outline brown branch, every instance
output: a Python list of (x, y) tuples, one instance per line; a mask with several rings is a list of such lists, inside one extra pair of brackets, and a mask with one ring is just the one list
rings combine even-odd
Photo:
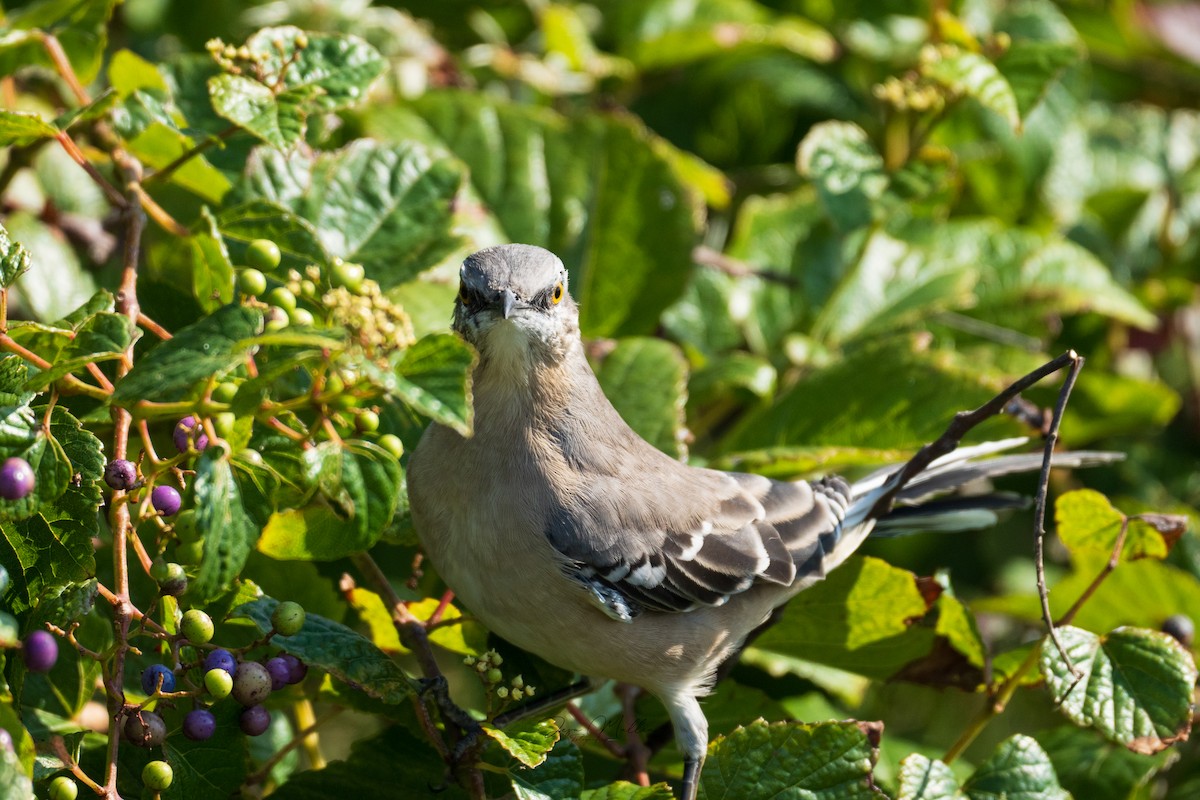
[(1070, 358), (1070, 368), (1059, 394), (1050, 425), (1045, 438), (1042, 468), (1039, 479), (1039, 486), (1035, 502), (1035, 561), (1038, 588), (1043, 620), (1051, 640), (1067, 665), (1072, 675), (1078, 679), (1081, 675), (1069, 658), (1061, 641), (1058, 636), (1050, 610), (1048, 592), (1045, 579), (1044, 552), (1045, 520), (1049, 480), (1053, 451), (1058, 439), (1058, 432), (1070, 394), (1084, 363), (1083, 357), (1070, 350), (1066, 355)]
[(626, 748), (611, 738), (589, 718), (583, 712), (574, 702), (568, 702), (565, 709), (587, 733), (613, 755), (621, 760), (627, 756)]
[(147, 176), (143, 183), (148, 184), (152, 182), (164, 180), (189, 161), (199, 156), (218, 143), (222, 143), (243, 129), (236, 125), (232, 125), (216, 135), (208, 138), (181, 154), (162, 168)]
[(158, 323), (140, 311), (137, 319), (138, 325), (152, 333), (160, 339), (165, 341), (174, 337), (169, 332)]
[(96, 169), (66, 132), (61, 131), (56, 134), (55, 138), (67, 153), (88, 175), (103, 191), (110, 204), (118, 208), (125, 208), (128, 203), (127, 199)]

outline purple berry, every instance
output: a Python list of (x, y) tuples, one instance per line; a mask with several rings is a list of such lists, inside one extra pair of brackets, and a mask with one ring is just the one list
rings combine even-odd
[(208, 437), (199, 424), (195, 416), (190, 415), (181, 419), (174, 428), (173, 437), (174, 444), (180, 453), (188, 452), (190, 444), (194, 441), (194, 448), (199, 451), (203, 451), (208, 446)]
[(265, 732), (270, 724), (270, 713), (261, 705), (253, 705), (243, 710), (239, 719), (239, 724), (242, 731), (249, 736), (258, 736)]
[(137, 480), (137, 468), (132, 462), (124, 459), (115, 459), (106, 465), (104, 473), (104, 480), (109, 487), (115, 490), (128, 490), (133, 488)]
[(266, 662), (265, 666), (270, 677), (273, 691), (277, 691), (289, 685), (289, 680), (291, 671), (287, 662), (282, 657), (273, 657)]
[(151, 503), (155, 510), (165, 516), (172, 516), (180, 511), (181, 503), (181, 496), (176, 488), (166, 485), (161, 485), (154, 488), (151, 495)]
[(206, 657), (204, 663), (204, 671), (207, 672), (214, 669), (221, 669), (233, 675), (237, 667), (237, 662), (235, 658), (228, 650), (219, 648), (210, 652)]
[(288, 684), (297, 684), (303, 681), (307, 674), (308, 668), (306, 664), (294, 655), (285, 653), (279, 657), (288, 665), (289, 673)]
[(254, 706), (264, 701), (269, 695), (272, 690), (273, 681), (266, 667), (257, 662), (244, 662), (238, 666), (234, 675), (234, 684), (232, 694), (237, 701), (244, 706)]
[(203, 741), (212, 737), (216, 729), (216, 719), (212, 712), (206, 709), (197, 709), (186, 713), (183, 723), (183, 732), (187, 738), (196, 741)]
[(124, 736), (130, 743), (140, 747), (149, 748), (161, 745), (165, 739), (167, 734), (166, 724), (158, 714), (144, 710), (135, 712), (128, 717), (123, 727)]
[(169, 667), (161, 664), (155, 664), (144, 670), (141, 676), (141, 683), (143, 691), (148, 695), (157, 690), (161, 675), (161, 691), (165, 693), (176, 691), (176, 677)]
[(0, 468), (0, 497), (7, 500), (19, 500), (25, 498), (33, 491), (35, 484), (34, 472), (28, 462), (21, 458), (13, 457), (4, 461)]
[(56, 638), (48, 632), (43, 630), (35, 630), (26, 637), (23, 644), (23, 654), (26, 667), (29, 671), (41, 673), (47, 672), (55, 665), (58, 655), (58, 644)]

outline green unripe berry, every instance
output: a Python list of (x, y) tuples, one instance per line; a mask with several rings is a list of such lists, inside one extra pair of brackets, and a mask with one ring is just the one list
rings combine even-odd
[(289, 319), (292, 324), (298, 326), (310, 326), (314, 324), (314, 317), (311, 312), (304, 308), (295, 308), (288, 312)]
[[(178, 514), (174, 521), (174, 531), (181, 541), (188, 542), (198, 539), (198, 531), (196, 521), (196, 513), (194, 509), (186, 509)], [(165, 570), (162, 574), (165, 579)], [(152, 566), (152, 576), (154, 575)]]
[(17, 647), (20, 643), (20, 626), (17, 620), (10, 614), (4, 611), (0, 611), (0, 649)]
[(188, 565), (199, 565), (203, 559), (204, 553), (204, 538), (198, 538), (193, 540), (179, 543), (175, 549), (175, 557), (178, 563)]
[(204, 676), (204, 683), (206, 688), (212, 697), (218, 700), (223, 699), (231, 693), (233, 686), (233, 679), (229, 672), (223, 669), (218, 668), (207, 671)]
[(233, 435), (237, 419), (236, 415), (231, 412), (219, 412), (213, 416), (212, 421), (215, 432), (222, 438), (227, 440)]
[(364, 432), (371, 432), (375, 431), (379, 428), (380, 420), (378, 414), (374, 411), (370, 409), (364, 409), (356, 416), (355, 423), (358, 430)]
[(214, 389), (212, 393), (213, 400), (223, 403), (228, 403), (232, 402), (239, 388), (237, 383), (230, 381), (226, 381), (218, 384)]
[(283, 286), (277, 286), (267, 293), (265, 300), (268, 303), (284, 310), (285, 313), (290, 315), (296, 308), (296, 299), (294, 294), (290, 290)]
[(273, 332), (281, 330), (287, 327), (289, 323), (287, 313), (284, 309), (276, 307), (270, 307), (265, 314), (265, 330), (268, 332)]
[(241, 271), (238, 276), (237, 281), (237, 288), (241, 294), (249, 296), (258, 296), (263, 294), (267, 289), (267, 281), (265, 275), (257, 269), (250, 268)]
[(324, 393), (339, 394), (345, 389), (345, 384), (341, 376), (335, 373), (331, 373), (326, 376), (324, 387)]
[(78, 786), (75, 781), (64, 775), (54, 778), (50, 783), (48, 792), (50, 800), (76, 800), (78, 793)]
[(329, 405), (336, 410), (348, 410), (356, 407), (359, 401), (354, 395), (344, 392), (336, 395), (329, 400)]
[(303, 279), (300, 284), (301, 295), (306, 298), (313, 299), (317, 298), (317, 285), (310, 279)]
[(246, 253), (247, 263), (252, 267), (262, 270), (270, 271), (275, 269), (281, 262), (282, 255), (280, 249), (276, 243), (267, 239), (256, 239), (249, 244)]
[(337, 288), (345, 288), (352, 293), (356, 294), (361, 290), (366, 271), (361, 264), (343, 261), (339, 259), (334, 262), (329, 274), (331, 285)]
[(500, 669), (496, 668), (491, 668), (486, 673), (485, 677), (488, 682), (493, 683), (498, 683), (503, 679), (503, 675)]
[(299, 604), (292, 601), (284, 601), (279, 604), (271, 615), (272, 628), (281, 636), (291, 636), (299, 633), (304, 624), (306, 615), (304, 608)]
[(168, 562), (160, 558), (161, 559), (155, 559), (151, 566), (150, 575), (158, 584), (168, 579)]
[(403, 443), (400, 438), (392, 434), (385, 434), (379, 438), (377, 444), (386, 451), (398, 459), (403, 455), (404, 451)]
[(173, 780), (173, 770), (167, 762), (159, 760), (147, 762), (142, 772), (142, 779), (145, 786), (154, 791), (162, 791), (168, 788)]
[(192, 609), (184, 613), (181, 621), (180, 630), (184, 638), (194, 644), (203, 644), (209, 642), (214, 634), (214, 623), (210, 616), (202, 610)]

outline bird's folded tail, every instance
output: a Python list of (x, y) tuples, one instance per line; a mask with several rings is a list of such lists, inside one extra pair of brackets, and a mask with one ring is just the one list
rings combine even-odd
[[(1028, 438), (1018, 437), (958, 448), (937, 459), (897, 490), (902, 467), (894, 465), (877, 471), (852, 484), (850, 505), (842, 524), (843, 533), (829, 568), (845, 559), (868, 536), (893, 536), (920, 531), (961, 531), (990, 527), (996, 523), (999, 511), (1027, 506), (1030, 499), (1024, 496), (990, 491), (987, 481), (1008, 474), (1038, 471), (1042, 466), (1042, 452), (998, 455), (1028, 443)], [(1122, 460), (1123, 454), (1098, 450), (1053, 453), (1051, 466), (1071, 468), (1098, 466)], [(894, 492), (891, 510), (876, 518), (876, 507), (880, 498)], [(971, 493), (975, 486), (982, 486), (984, 491)]]

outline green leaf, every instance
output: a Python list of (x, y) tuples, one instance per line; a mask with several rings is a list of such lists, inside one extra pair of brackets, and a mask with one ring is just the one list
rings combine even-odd
[[(32, 318), (42, 320), (59, 318), (92, 295), (97, 290), (93, 272), (84, 269), (77, 252), (60, 230), (30, 212), (19, 210), (6, 215), (4, 222), (10, 235), (22, 243), (30, 255), (29, 260), (36, 268), (15, 277), (14, 285), (21, 298), (22, 305)], [(0, 278), (12, 273), (12, 267), (19, 267), (23, 260), (22, 249), (17, 249), (1, 259)]]
[(667, 784), (660, 783), (645, 787), (640, 786), (623, 781), (619, 781), (604, 787), (585, 790), (580, 796), (580, 800), (675, 800), (675, 794)]
[(978, 53), (959, 51), (941, 54), (923, 64), (924, 74), (956, 95), (972, 97), (982, 105), (998, 114), (1015, 129), (1021, 124), (1017, 100), (1009, 83), (993, 63)]
[(192, 483), (196, 514), (195, 518), (198, 535), (203, 537), (203, 554), (198, 571), (188, 590), (203, 602), (215, 599), (239, 576), (259, 534), (259, 529), (247, 513), (227, 452), (221, 446), (213, 445), (203, 451), (196, 464), (196, 473)]
[(17, 753), (12, 748), (0, 748), (0, 796), (14, 800), (34, 800), (33, 784), (30, 776), (22, 764)]
[(35, 479), (34, 490), (24, 498), (0, 502), (0, 522), (24, 520), (36, 514), (40, 507), (57, 499), (66, 491), (72, 474), (71, 464), (58, 441), (44, 432), (40, 419), (30, 407), (25, 406), (0, 407), (0, 461), (13, 457), (23, 458), (31, 466)]
[(791, 794), (842, 800), (854, 800), (885, 797), (871, 781), (876, 754), (867, 734), (855, 723), (831, 723), (812, 725), (793, 723), (769, 723), (759, 720), (711, 742), (701, 776), (699, 797), (705, 800), (765, 800)]
[(25, 146), (42, 139), (55, 137), (58, 133), (58, 129), (53, 125), (45, 121), (40, 115), (30, 112), (24, 112), (0, 110), (0, 146)]
[(388, 387), (391, 396), (402, 401), (420, 413), (465, 435), (469, 435), (473, 426), (472, 373), (477, 360), (475, 351), (454, 334), (435, 333), (427, 335), (405, 350), (394, 369), (395, 383)]
[(1051, 85), (1069, 68), (1081, 62), (1084, 56), (1082, 48), (1076, 43), (1045, 41), (1025, 41), (1017, 40), (996, 59), (995, 65), (1011, 88), (1022, 118), (1026, 117), (1041, 101)]
[(113, 403), (128, 406), (142, 400), (157, 401), (170, 401), (183, 399), (201, 382), (222, 374), (242, 363), (250, 338), (262, 330), (262, 312), (258, 309), (229, 304), (177, 332), (172, 339), (162, 343), (143, 357), (126, 376), (115, 385)]
[(107, 43), (107, 25), (118, 0), (41, 0), (5, 13), (6, 33), (0, 37), (0, 75), (9, 75), (19, 69), (35, 65), (53, 69), (53, 64), (39, 36), (32, 33), (36, 29), (52, 34), (57, 38), (80, 83), (86, 86), (92, 82), (99, 70)]
[[(979, 364), (945, 350), (928, 350), (915, 339), (891, 339), (854, 351), (832, 365), (814, 370), (789, 390), (782, 392), (772, 406), (748, 412), (721, 444), (724, 452), (754, 450), (804, 443), (809, 446), (852, 444), (863, 448), (894, 449), (917, 447), (939, 436), (955, 412), (976, 407), (1007, 385), (1010, 376), (983, 370)], [(998, 425), (990, 430), (1011, 431)], [(888, 392), (879, 391), (880, 385), (889, 387)]]
[[(1068, 664), (1048, 639), (1042, 645), (1041, 668), (1048, 689), (1066, 716), (1079, 725), (1094, 727), (1108, 738), (1138, 753), (1152, 754), (1187, 736), (1190, 730), (1192, 691), (1197, 679), (1197, 669), (1189, 652), (1167, 634), (1143, 629), (1121, 627), (1103, 637), (1082, 629), (1068, 626), (1057, 629), (1069, 659)], [(1071, 666), (1082, 676), (1077, 679), (1072, 673)]]
[[(316, 110), (329, 111), (341, 109), (360, 102), (374, 79), (384, 70), (386, 63), (375, 48), (354, 35), (306, 32), (292, 26), (262, 28), (246, 41), (246, 47), (253, 53), (265, 57), (262, 66), (267, 85), (274, 85), (282, 77), (281, 85), (290, 93), (304, 96)], [(303, 48), (297, 47), (297, 40), (300, 36), (308, 42)]]
[(347, 441), (342, 443), (326, 442), (304, 452), (304, 460), (313, 485), (319, 489), (321, 498), (302, 507), (273, 512), (257, 544), (260, 552), (277, 559), (331, 560), (367, 550), (377, 542), (395, 514), (402, 485), (402, 473), (396, 458), (375, 445), (359, 441)]
[(686, 457), (684, 412), (687, 396), (687, 362), (676, 346), (661, 339), (630, 337), (617, 340), (615, 346), (601, 361), (596, 374), (602, 388), (621, 416), (637, 433), (660, 450), (676, 458)]
[[(1093, 490), (1083, 489), (1059, 495), (1055, 505), (1055, 519), (1059, 538), (1071, 551), (1111, 554), (1123, 527), (1126, 527), (1126, 537), (1121, 552), (1122, 561), (1143, 558), (1166, 558), (1178, 535), (1168, 540), (1160, 529), (1137, 517), (1130, 518), (1112, 506), (1105, 496)], [(1183, 526), (1177, 531), (1181, 534), (1186, 527), (1186, 519), (1182, 519)]]
[(13, 285), (17, 278), (29, 269), (31, 257), (27, 249), (18, 242), (12, 240), (4, 227), (0, 225), (0, 286), (7, 288)]
[(306, 98), (303, 94), (287, 93), (277, 94), (261, 82), (242, 75), (223, 73), (212, 78), (208, 84), (214, 109), (219, 115), (241, 127), (275, 148), (286, 149), (296, 144), (304, 134), (304, 118), (301, 106)]
[(368, 275), (387, 290), (441, 261), (458, 243), (451, 230), (452, 204), (462, 178), (460, 167), (447, 157), (434, 155), (425, 147), (413, 142), (389, 145), (362, 138), (339, 150), (313, 154), (287, 154), (259, 147), (250, 158), (240, 193), (242, 200), (261, 199), (285, 207), (312, 224), (326, 253), (363, 264)]
[(1151, 756), (1134, 753), (1121, 746), (1110, 743), (1095, 731), (1064, 725), (1047, 732), (1038, 734), (1038, 740), (1049, 756), (1062, 786), (1076, 798), (1092, 800), (1127, 800), (1141, 795), (1154, 775), (1172, 763), (1174, 753), (1167, 751)]
[(163, 755), (173, 770), (174, 778), (168, 790), (162, 793), (163, 800), (187, 800), (198, 797), (228, 797), (235, 794), (247, 775), (247, 737), (242, 736), (237, 722), (241, 709), (227, 702), (211, 707), (218, 723), (215, 734), (205, 741), (193, 741), (184, 736), (177, 735), (169, 736), (163, 745)]
[(553, 750), (544, 756), (545, 760), (535, 770), (519, 766), (509, 769), (515, 800), (553, 800), (579, 797), (583, 787), (584, 772), (582, 755), (578, 747), (570, 740), (563, 739), (558, 741)]
[(159, 242), (151, 249), (146, 274), (159, 282), (169, 284), (177, 291), (181, 289), (197, 302), (204, 311), (211, 312), (233, 300), (233, 266), (220, 234), (217, 222), (208, 210), (204, 209), (193, 233), (184, 237), (173, 237)]
[(484, 729), (486, 734), (496, 742), (506, 753), (525, 767), (534, 768), (543, 763), (560, 738), (560, 732), (553, 718), (543, 720), (528, 720), (510, 725), (503, 729), (488, 727)]
[(926, 614), (928, 605), (918, 589), (914, 575), (875, 558), (853, 558), (825, 579), (802, 592), (789, 602), (781, 619), (754, 641), (757, 650), (797, 657), (878, 678), (889, 677), (910, 662), (927, 654), (934, 644), (934, 631), (911, 624)]
[[(324, 670), (347, 684), (389, 704), (401, 703), (412, 694), (412, 688), (400, 667), (366, 638), (345, 626), (318, 615), (307, 614), (303, 629), (298, 634), (287, 637), (277, 636), (272, 640), (285, 651), (295, 655), (311, 666)], [(231, 616), (251, 619), (264, 634), (272, 629), (270, 617), (278, 603), (273, 598), (264, 597), (237, 607)]]
[(970, 800), (1070, 800), (1070, 795), (1060, 787), (1052, 764), (1040, 745), (1030, 737), (1018, 734), (1004, 741), (964, 784), (963, 788)]
[(967, 796), (960, 791), (958, 782), (950, 768), (939, 760), (932, 760), (918, 753), (914, 753), (901, 760), (897, 800), (967, 800)]
[(108, 312), (101, 312), (91, 316), (77, 326), (69, 343), (58, 352), (50, 369), (36, 373), (26, 383), (25, 388), (34, 391), (40, 391), (66, 375), (84, 369), (87, 365), (121, 358), (129, 346), (140, 337), (141, 332), (125, 315)]
[(653, 136), (630, 120), (590, 114), (568, 119), (545, 109), (485, 100), (470, 92), (439, 92), (426, 94), (406, 107), (378, 112), (368, 117), (368, 131), (380, 137), (424, 140), (447, 148), (469, 165), (472, 187), (502, 229), (503, 238), (546, 247), (561, 257), (571, 272), (571, 290), (580, 304), (581, 324), (585, 337), (651, 333), (659, 313), (679, 296), (689, 274), (699, 212), (697, 198), (680, 182), (670, 162), (657, 153)]
[(815, 183), (829, 215), (842, 230), (849, 230), (869, 224), (875, 216), (877, 202), (887, 188), (888, 180), (883, 158), (862, 128), (852, 123), (836, 121), (826, 121), (813, 126), (800, 144), (797, 157), (799, 171)]
[(296, 775), (272, 793), (274, 800), (328, 800), (333, 797), (382, 798), (430, 797), (431, 787), (438, 787), (437, 796), (446, 800), (464, 800), (468, 795), (454, 783), (446, 781), (444, 764), (427, 742), (415, 736), (403, 727), (394, 726), (373, 737), (355, 742), (348, 758), (332, 762), (322, 770), (309, 770)]

